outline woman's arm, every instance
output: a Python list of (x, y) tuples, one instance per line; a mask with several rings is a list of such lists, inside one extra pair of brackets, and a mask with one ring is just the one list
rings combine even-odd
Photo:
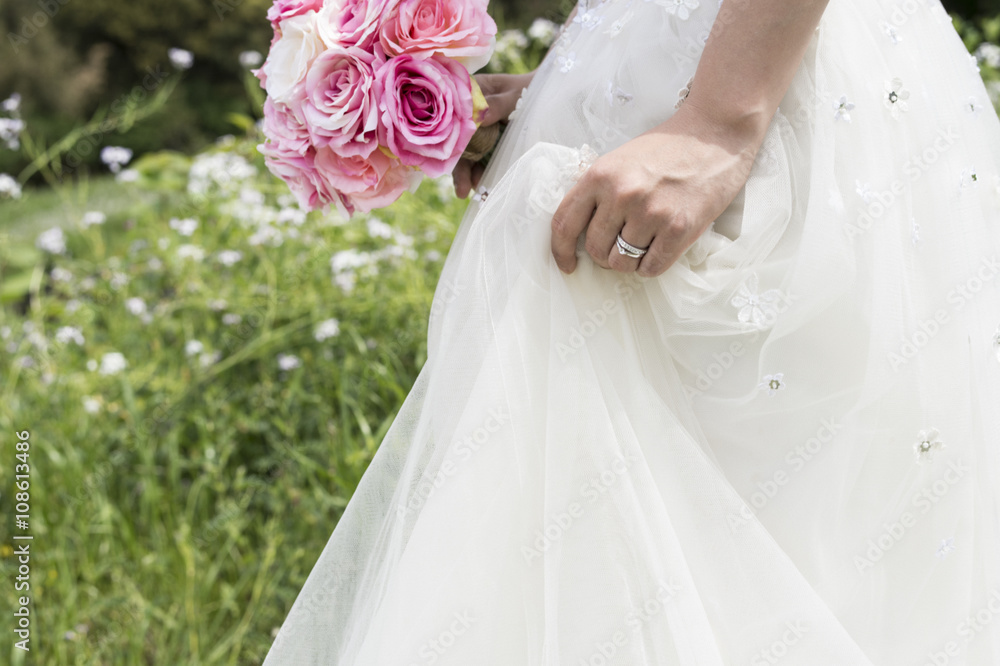
[(790, 84), (829, 0), (726, 0), (719, 11), (697, 69), (691, 91), (685, 102), (696, 108), (701, 115), (725, 131), (734, 131), (738, 136), (759, 146), (773, 115)]
[[(688, 98), (668, 120), (598, 159), (566, 196), (552, 219), (552, 252), (561, 271), (572, 272), (576, 264), (575, 248), (578, 236), (586, 230), (586, 250), (600, 266), (650, 277), (663, 273), (729, 205), (745, 183), (768, 126), (797, 69), (829, 0), (724, 0), (700, 60)], [(650, 250), (641, 260), (619, 254), (615, 241), (619, 232), (629, 244)]]

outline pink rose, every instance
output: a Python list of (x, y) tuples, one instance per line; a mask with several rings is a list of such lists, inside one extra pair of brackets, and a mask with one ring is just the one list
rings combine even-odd
[(389, 59), (376, 73), (376, 93), (383, 109), (379, 131), (379, 142), (388, 147), (404, 164), (418, 167), (431, 176), (439, 176), (452, 171), (476, 129), (473, 119), (474, 108), (471, 78), (463, 66), (452, 60), (437, 55), (422, 59), (406, 54)]
[(346, 199), (322, 178), (315, 166), (316, 150), (311, 146), (309, 134), (304, 124), (289, 107), (266, 99), (264, 106), (264, 121), (263, 126), (266, 142), (257, 147), (264, 156), (267, 167), (275, 175), (285, 181), (303, 208), (312, 210), (334, 204), (344, 217), (353, 213), (353, 208)]
[(319, 13), (319, 32), (328, 47), (339, 46), (347, 47), (352, 46), (371, 51), (373, 43), (377, 42), (377, 35), (382, 17), (397, 0), (329, 0)]
[(368, 156), (378, 147), (378, 108), (375, 93), (375, 56), (356, 47), (335, 47), (323, 53), (311, 65), (305, 80), (305, 97), (302, 103), (302, 114), (315, 145), (319, 146), (328, 145), (342, 154)]
[(276, 0), (268, 11), (267, 16), (268, 20), (271, 21), (272, 27), (276, 34), (280, 34), (280, 23), (284, 20), (288, 18), (301, 15), (311, 10), (319, 12), (323, 5), (323, 0)]
[(294, 107), (278, 103), (269, 97), (265, 99), (263, 110), (263, 131), (269, 143), (276, 150), (280, 149), (285, 154), (295, 154), (301, 156), (306, 154), (311, 144), (311, 139), (308, 129), (301, 116)]
[(408, 189), (413, 189), (419, 184), (421, 176), (417, 170), (405, 166), (389, 157), (381, 150), (376, 150), (366, 157), (358, 155), (344, 156), (329, 148), (319, 148), (316, 155), (315, 165), (317, 173), (330, 187), (343, 194), (351, 207), (364, 212), (389, 205)]
[(487, 12), (486, 3), (478, 0), (400, 0), (383, 21), (380, 30), (380, 42), (385, 53), (390, 56), (409, 54), (419, 57), (427, 57), (436, 53), (459, 60), (471, 73), (485, 65), (489, 60), (494, 47), (497, 26)]

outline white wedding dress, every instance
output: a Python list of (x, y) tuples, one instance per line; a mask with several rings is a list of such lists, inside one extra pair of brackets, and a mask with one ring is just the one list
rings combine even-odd
[(585, 4), (536, 73), (484, 176), (485, 199), (470, 204), (440, 278), (430, 323), (428, 360), (273, 643), (265, 666), (998, 666), (1000, 659), (1000, 126), (974, 64), (937, 0), (831, 0), (741, 194), (721, 218), (663, 276), (647, 279), (600, 269), (581, 251), (576, 273), (562, 275), (549, 252), (551, 213), (591, 160), (670, 117), (692, 73), (719, 8), (716, 0), (609, 0)]

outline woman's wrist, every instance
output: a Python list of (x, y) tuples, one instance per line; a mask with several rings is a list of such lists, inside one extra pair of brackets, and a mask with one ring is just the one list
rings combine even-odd
[(653, 131), (688, 134), (706, 142), (721, 146), (730, 154), (742, 154), (754, 158), (762, 143), (774, 113), (762, 105), (740, 107), (705, 98), (696, 94), (693, 85), (692, 90), (681, 106), (668, 120), (656, 127)]

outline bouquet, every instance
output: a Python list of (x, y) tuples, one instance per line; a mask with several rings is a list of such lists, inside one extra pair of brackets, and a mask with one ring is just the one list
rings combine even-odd
[(302, 206), (310, 210), (334, 206), (346, 216), (391, 204), (406, 190), (413, 191), (425, 175), (435, 177), (451, 172), (477, 130), (486, 110), (486, 100), (471, 74), (489, 61), (496, 42), (496, 25), (486, 10), (487, 0), (276, 0), (268, 14), (275, 33), (267, 60), (255, 73), (266, 93), (263, 126), (266, 142), (258, 147), (271, 171), (286, 182)]

